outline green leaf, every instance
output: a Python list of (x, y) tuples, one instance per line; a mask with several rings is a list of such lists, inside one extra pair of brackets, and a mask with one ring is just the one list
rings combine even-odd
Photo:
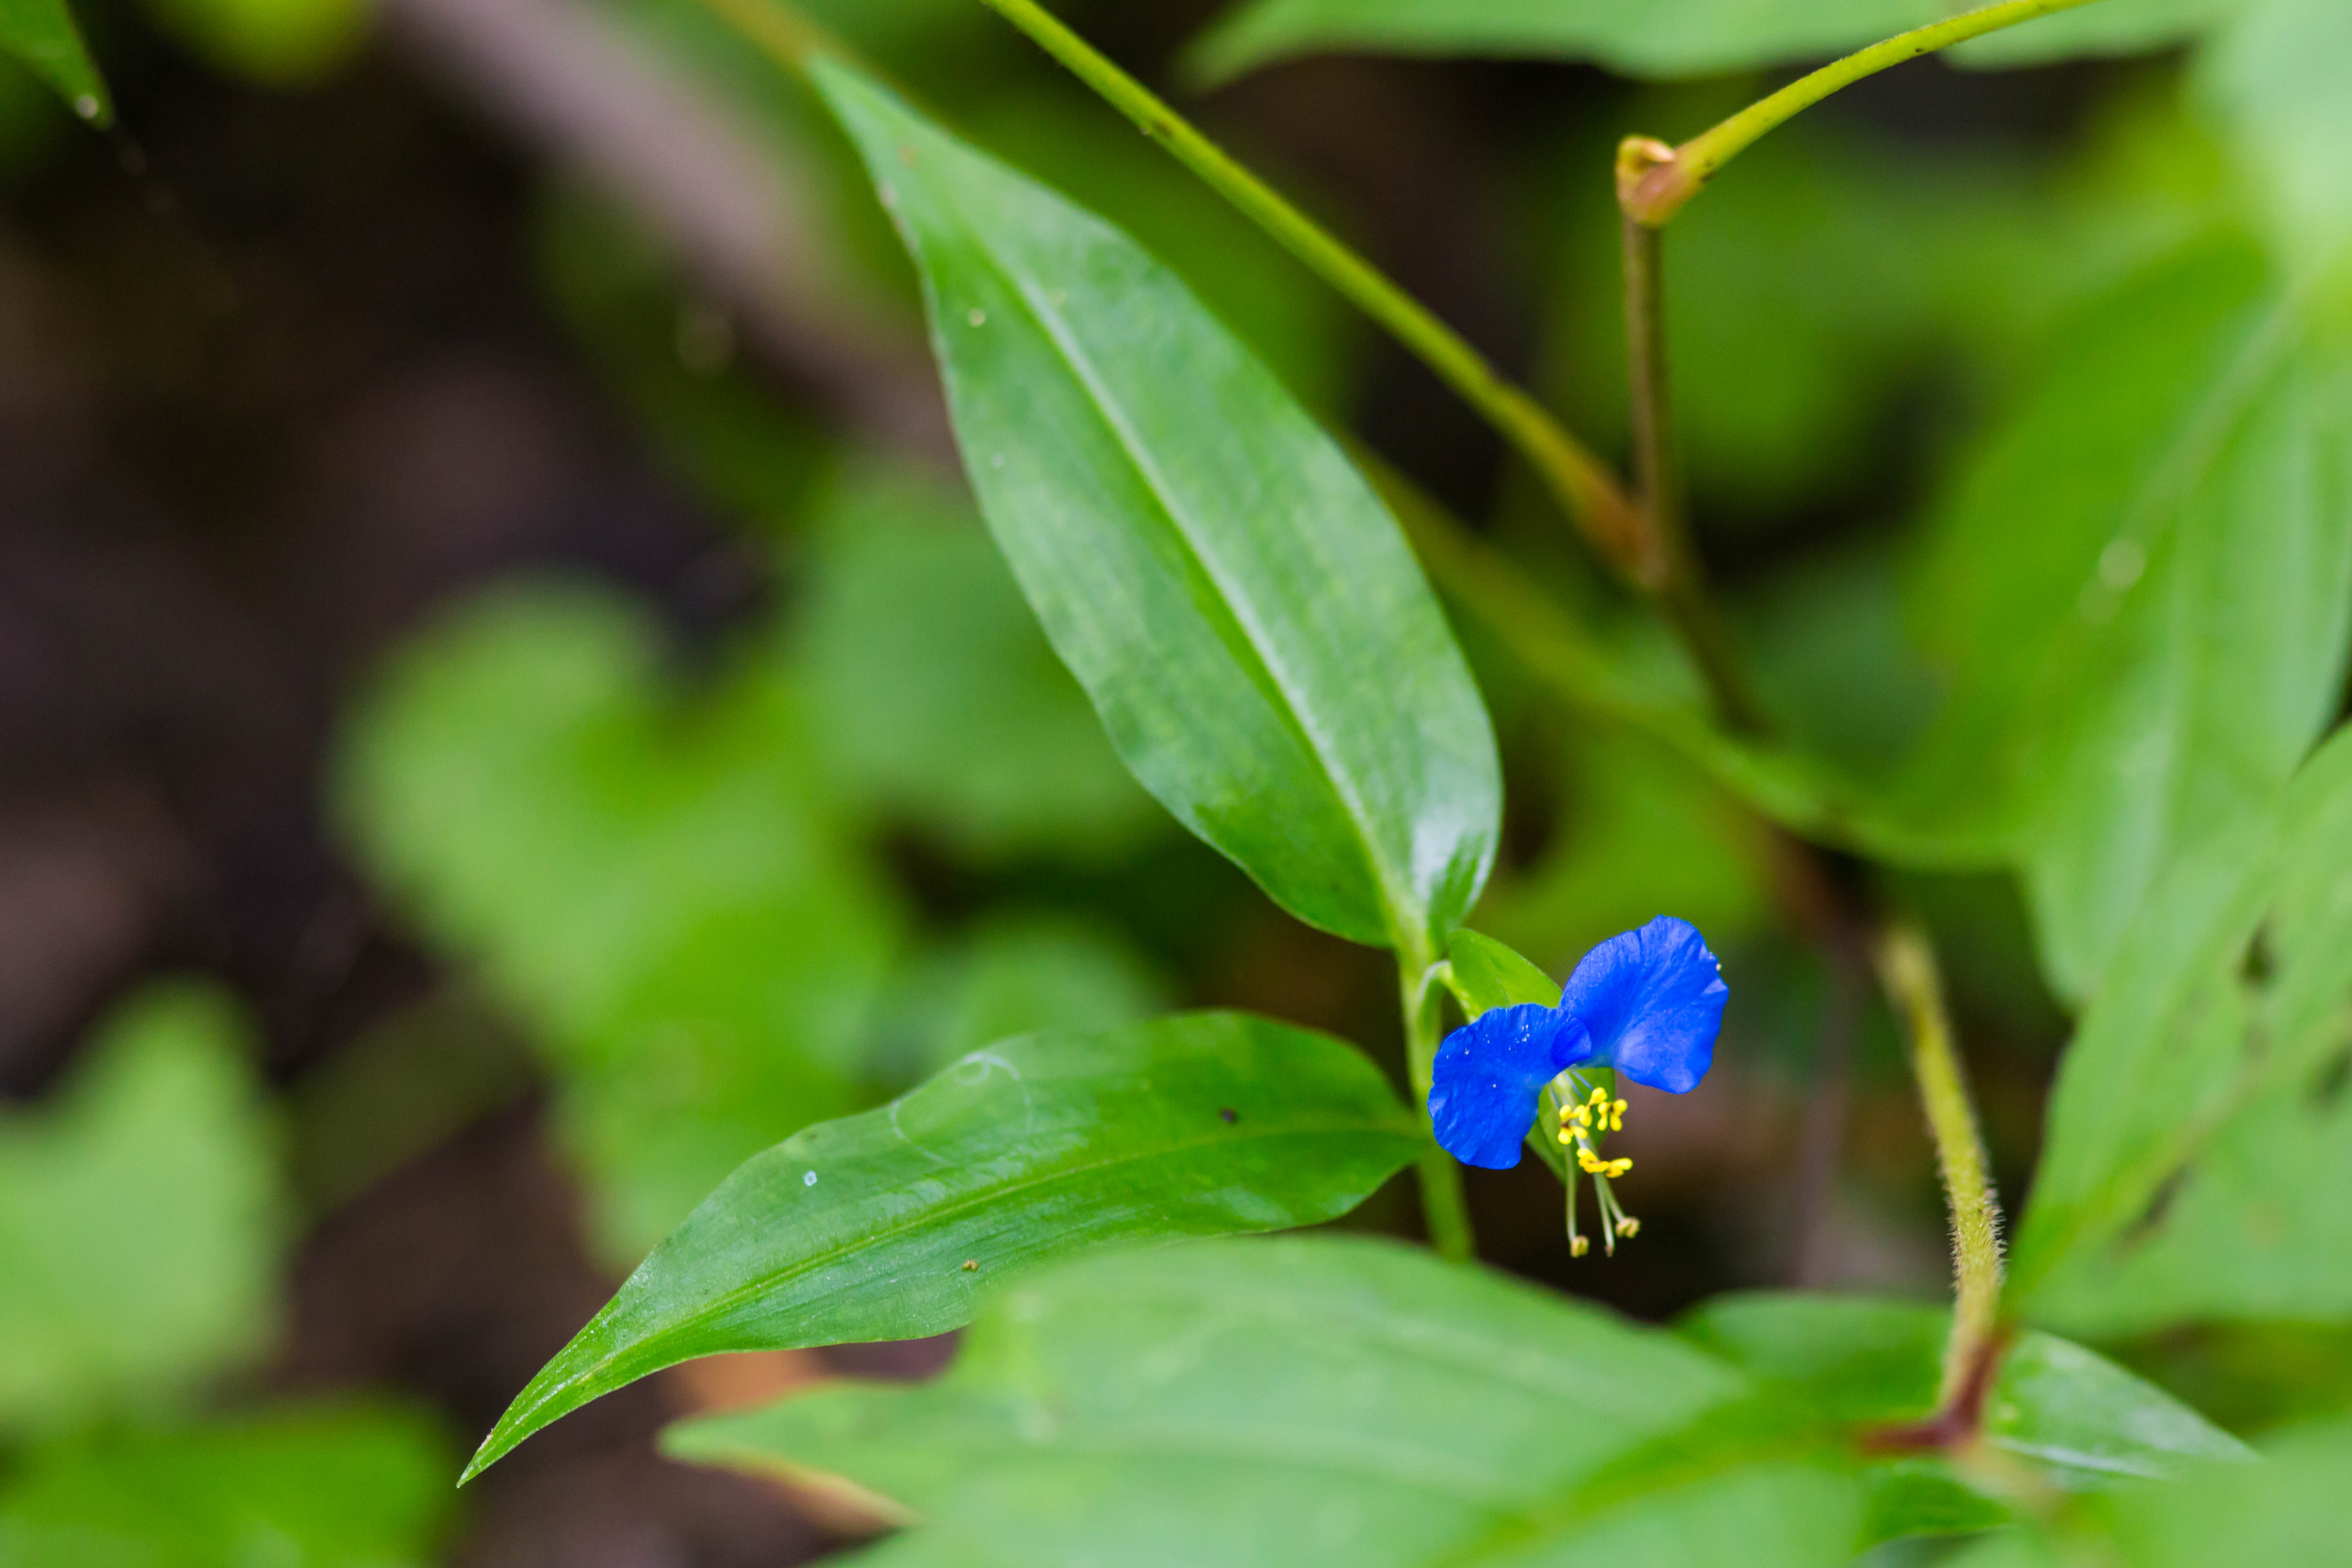
[[(1847, 1425), (1888, 1425), (1923, 1419), (1934, 1411), (1951, 1320), (1946, 1309), (1878, 1300), (1788, 1294), (1756, 1294), (1717, 1299), (1683, 1320), (1678, 1331), (1704, 1349)], [(2243, 1445), (2174, 1398), (2086, 1349), (2048, 1334), (2028, 1331), (2006, 1352), (1986, 1406), (1985, 1437), (1994, 1446), (2034, 1466), (2051, 1483), (2076, 1489), (2127, 1478), (2172, 1477), (2204, 1460), (2250, 1458)]]
[(1098, 926), (1045, 915), (999, 914), (957, 942), (941, 944), (894, 980), (872, 1063), (887, 1080), (903, 1083), (924, 1079), (992, 1041), (1035, 1032), (1108, 1029), (1140, 1022), (1169, 1010), (1168, 984), (1135, 951)]
[(1497, 941), (1469, 930), (1456, 931), (1448, 942), (1449, 984), (1470, 1020), (1496, 1008), (1528, 1004), (1559, 1006), (1561, 985), (1538, 966)]
[(115, 1568), (425, 1568), (435, 1561), (450, 1503), (446, 1441), (435, 1422), (393, 1409), (325, 1407), (269, 1413), (194, 1428), (125, 1432), (90, 1441), (55, 1444), (33, 1450), (0, 1489), (0, 1562), (15, 1564), (104, 1564)]
[(1096, 1247), (1318, 1224), (1349, 1211), (1424, 1147), (1418, 1127), (1373, 1065), (1343, 1042), (1244, 1016), (1202, 1013), (1095, 1035), (1034, 1035), (981, 1050), (898, 1100), (859, 1116), (811, 1128), (746, 1163), (649, 1258), (615, 1297), (515, 1401), (468, 1468), (475, 1474), (533, 1431), (597, 1395), (687, 1358), (720, 1352), (921, 1337), (963, 1324), (986, 1291), (1041, 1263)]
[(1484, 706), (1442, 616), (1391, 517), (1336, 446), (1171, 274), (1117, 231), (941, 132), (846, 67), (820, 60), (815, 80), (860, 149), (919, 267), (958, 435), (983, 512), (1055, 647), (1089, 692), (1122, 758), (1161, 803), (1300, 919), (1351, 939), (1427, 955), (1460, 921), (1491, 866), (1499, 817), (1499, 770)]
[(2059, 1568), (2063, 1564), (2094, 1561), (2130, 1568), (2210, 1568), (2213, 1563), (2294, 1564), (2299, 1568), (2339, 1568), (2351, 1560), (2344, 1529), (2344, 1498), (2352, 1485), (2352, 1423), (2338, 1421), (2294, 1432), (2264, 1446), (2262, 1464), (2214, 1468), (2183, 1484), (2137, 1487), (2095, 1508), (2069, 1514), (2056, 1531), (2021, 1529), (1994, 1535), (1948, 1561), (1956, 1568)]
[(102, 126), (112, 122), (112, 109), (107, 89), (90, 58), (65, 0), (0, 0), (0, 50), (22, 59), (65, 99), (83, 120)]
[(2343, 269), (2352, 259), (2352, 163), (2343, 153), (2352, 142), (2352, 94), (2345, 90), (2346, 60), (2352, 59), (2352, 10), (2334, 0), (2247, 0), (2200, 54), (2196, 86), (2229, 137), (2242, 176), (2254, 191), (2283, 254), (2304, 275)]
[(1859, 1490), (1849, 1477), (1789, 1452), (1759, 1464), (1689, 1462), (1690, 1435), (1751, 1388), (1740, 1374), (1666, 1336), (1522, 1283), (1372, 1239), (1318, 1237), (1215, 1244), (1084, 1261), (1009, 1291), (973, 1328), (950, 1374), (923, 1389), (833, 1386), (756, 1414), (707, 1419), (671, 1430), (665, 1445), (673, 1455), (764, 1473), (833, 1472), (921, 1516), (925, 1524), (879, 1553), (879, 1562), (1276, 1565), (1331, 1562), (1366, 1568), (1445, 1563), (1843, 1563), (1855, 1547)]
[(854, 1079), (899, 921), (887, 889), (848, 841), (812, 752), (799, 700), (781, 657), (738, 658), (707, 692), (686, 694), (664, 677), (656, 629), (629, 604), (579, 585), (511, 588), (454, 611), (411, 643), (353, 716), (339, 776), (342, 815), (364, 860), (440, 949), (479, 972), (497, 998), (527, 1023), (559, 1070), (559, 1126), (593, 1180), (593, 1222), (603, 1252), (623, 1266), (643, 1255), (741, 1161), (799, 1127), (857, 1106)]
[[(1532, 57), (1589, 60), (1636, 78), (1696, 77), (1826, 58), (1949, 16), (1955, 8), (1938, 0), (1251, 0), (1230, 14), (1194, 47), (1193, 68), (1214, 81), (1280, 58), (1337, 49), (1439, 56)], [(2192, 32), (2234, 0), (2133, 0), (2034, 21), (1996, 37), (2018, 38), (2004, 53), (1979, 52), (1979, 62), (2040, 60), (2159, 47)]]
[(2038, 388), (1965, 468), (1939, 516), (1916, 589), (1923, 631), (1952, 689), (1891, 803), (1956, 860), (1999, 853), (2022, 868), (2047, 972), (2062, 995), (2092, 992), (2126, 923), (2170, 858), (2262, 801), (2294, 771), (2336, 710), (2352, 624), (2352, 365), (2312, 333), (2301, 306), (2252, 247), (2209, 237), (2104, 294), (2059, 331)]
[(2275, 809), (2251, 816), (2175, 867), (2135, 922), (2063, 1066), (2051, 1107), (2043, 1161), (2017, 1244), (2013, 1297), (2038, 1318), (2079, 1333), (2115, 1336), (2188, 1318), (2327, 1320), (2352, 1314), (2352, 1205), (2346, 1201), (2352, 1141), (2343, 1087), (2352, 1071), (2352, 735), (2341, 735), (2304, 769)]
[(967, 500), (905, 474), (850, 480), (821, 509), (809, 587), (794, 636), (829, 763), (840, 771), (843, 794), (913, 822), (963, 856), (987, 862), (1021, 855), (1083, 863), (1115, 858), (1164, 827), (1165, 819), (1112, 752), (1082, 689), (1056, 659)]
[(185, 1399), (205, 1381), (260, 1350), (273, 1328), (280, 1212), (274, 1137), (243, 1054), (247, 1026), (220, 993), (188, 985), (150, 989), (109, 1017), (55, 1105), (0, 1117), (0, 1427), (50, 1427)]

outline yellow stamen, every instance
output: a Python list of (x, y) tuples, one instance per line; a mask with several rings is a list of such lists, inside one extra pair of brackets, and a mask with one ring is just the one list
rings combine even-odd
[(1580, 1235), (1570, 1238), (1570, 1248), (1572, 1257), (1579, 1258), (1584, 1257), (1589, 1251), (1590, 1243), (1588, 1238)]
[(1604, 1161), (1588, 1149), (1580, 1148), (1578, 1155), (1580, 1168), (1587, 1173), (1612, 1178), (1620, 1177), (1631, 1170), (1633, 1163), (1628, 1157)]

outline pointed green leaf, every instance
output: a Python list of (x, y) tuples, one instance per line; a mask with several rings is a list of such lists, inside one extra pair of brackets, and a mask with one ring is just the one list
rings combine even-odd
[(704, 1353), (928, 1336), (967, 1322), (985, 1291), (1043, 1262), (1096, 1247), (1313, 1225), (1346, 1213), (1425, 1147), (1416, 1124), (1376, 1068), (1344, 1042), (1243, 1015), (1202, 1013), (1095, 1035), (1035, 1035), (980, 1050), (903, 1098), (872, 1112), (810, 1128), (746, 1163), (649, 1258), (612, 1300), (520, 1394), (475, 1456), (469, 1477), (556, 1416), (651, 1372)]
[(1173, 275), (1113, 228), (935, 128), (846, 66), (819, 61), (817, 83), (860, 149), (919, 267), (958, 435), (984, 515), (1056, 650), (1087, 689), (1129, 768), (1191, 829), (1238, 863), (1292, 914), (1350, 939), (1425, 953), (1439, 946), (1483, 885), (1498, 832), (1500, 785), (1493, 737), (1481, 700), (1436, 603), (1392, 520), (1332, 441)]
[[(1792, 1448), (1755, 1462), (1696, 1459), (1709, 1421), (1752, 1387), (1740, 1373), (1671, 1338), (1510, 1279), (1376, 1240), (1316, 1237), (1211, 1244), (1076, 1264), (1011, 1291), (977, 1324), (948, 1378), (919, 1390), (833, 1386), (756, 1414), (704, 1420), (673, 1430), (665, 1443), (673, 1455), (772, 1473), (833, 1472), (915, 1511), (924, 1522), (881, 1553), (881, 1562), (1020, 1563), (1033, 1568), (1115, 1563), (1125, 1568), (1342, 1563), (1360, 1568), (1543, 1563), (1662, 1568), (1735, 1561), (1752, 1567), (1845, 1563), (1857, 1544), (1860, 1490), (1852, 1478)], [(1665, 1462), (1629, 1471), (1647, 1453)]]
[(0, 49), (22, 59), (62, 96), (83, 120), (100, 125), (110, 123), (113, 114), (107, 90), (89, 56), (65, 0), (0, 0)]

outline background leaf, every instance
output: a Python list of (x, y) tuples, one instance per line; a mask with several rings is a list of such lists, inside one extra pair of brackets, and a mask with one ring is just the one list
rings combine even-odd
[[(1193, 57), (1201, 71), (1215, 79), (1234, 75), (1279, 58), (1333, 49), (1377, 50), (1412, 54), (1553, 58), (1589, 60), (1636, 78), (1693, 77), (1832, 57), (1946, 17), (1953, 9), (1934, 0), (1656, 0), (1643, 5), (1606, 0), (1486, 0), (1473, 6), (1455, 0), (1249, 0), (1202, 39)], [(2130, 0), (2127, 4), (2090, 7), (2101, 19), (2056, 29), (2071, 16), (2047, 17), (2012, 30), (2021, 39), (2007, 55), (1982, 55), (1983, 63), (2138, 50), (2169, 44), (2208, 20), (2231, 0)]]
[(353, 721), (341, 771), (344, 816), (364, 857), (419, 923), (527, 1021), (562, 1069), (562, 1121), (567, 1142), (598, 1181), (597, 1232), (606, 1257), (625, 1264), (641, 1257), (742, 1160), (798, 1127), (851, 1109), (873, 1002), (894, 951), (900, 917), (874, 872), (854, 853), (814, 757), (790, 672), (776, 660), (744, 660), (704, 693), (688, 693), (661, 669), (660, 640), (641, 613), (611, 595), (577, 584), (512, 589), (455, 612), (403, 654)]
[(844, 796), (911, 820), (965, 855), (996, 861), (1016, 853), (1081, 863), (1112, 857), (1148, 837), (1166, 820), (1113, 753), (1082, 689), (1056, 660), (968, 500), (905, 474), (848, 480), (818, 512), (811, 585), (794, 633), (827, 763), (838, 770)]
[(0, 1561), (14, 1564), (104, 1564), (110, 1568), (422, 1568), (437, 1560), (438, 1538), (450, 1510), (446, 1443), (434, 1422), (393, 1409), (323, 1408), (246, 1416), (194, 1429), (134, 1432), (36, 1449), (0, 1486)]
[(468, 1468), (474, 1474), (545, 1423), (602, 1394), (683, 1359), (719, 1352), (920, 1337), (966, 1322), (984, 1291), (1037, 1264), (1093, 1247), (1316, 1224), (1349, 1211), (1425, 1146), (1414, 1121), (1372, 1064), (1342, 1042), (1244, 1016), (1202, 1013), (1097, 1035), (1041, 1035), (1003, 1042), (972, 1055), (898, 1101), (859, 1116), (811, 1128), (745, 1164), (648, 1258), (614, 1300), (516, 1400)]
[(107, 89), (89, 55), (66, 0), (0, 0), (0, 49), (21, 59), (66, 99), (82, 119), (100, 124), (111, 122), (112, 111)]
[(2246, 820), (2173, 869), (2136, 921), (2064, 1063), (2051, 1107), (2045, 1154), (2016, 1246), (2016, 1298), (2040, 1320), (2091, 1335), (2129, 1332), (2190, 1317), (2326, 1320), (2352, 1312), (2352, 1209), (2343, 1199), (2352, 1133), (2342, 1094), (2352, 1058), (2352, 737), (2338, 737), (2305, 768), (2278, 808)]
[(2238, 241), (2205, 239), (2104, 294), (2053, 336), (2055, 356), (2023, 405), (1966, 466), (1940, 513), (1916, 589), (1924, 636), (1951, 684), (1945, 704), (1896, 789), (1899, 809), (1961, 858), (1997, 849), (2021, 863), (2047, 973), (2062, 995), (2091, 992), (2126, 922), (2170, 858), (2264, 799), (2297, 765), (2334, 712), (2352, 621), (2352, 364), (2320, 341), (2260, 255)]
[(2352, 258), (2352, 164), (2341, 152), (2352, 140), (2352, 95), (2344, 91), (2346, 61), (2352, 58), (2352, 11), (2329, 0), (2248, 0), (2199, 57), (2196, 87), (2234, 144), (2238, 163), (2261, 198), (2261, 209), (2284, 254), (2305, 275), (2342, 268)]
[(921, 270), (957, 430), (983, 512), (1058, 652), (1089, 691), (1122, 758), (1160, 800), (1299, 918), (1353, 940), (1428, 952), (1468, 909), (1491, 863), (1499, 815), (1499, 772), (1483, 704), (1417, 565), (1369, 487), (1276, 381), (1168, 272), (1116, 231), (940, 132), (845, 67), (820, 62), (818, 84), (858, 145)]
[(259, 1351), (272, 1329), (280, 1217), (274, 1135), (245, 1058), (247, 1026), (220, 993), (190, 985), (156, 987), (127, 1003), (100, 1028), (89, 1058), (52, 1105), (0, 1118), (0, 1428), (53, 1428), (110, 1414), (183, 1402), (210, 1378)]

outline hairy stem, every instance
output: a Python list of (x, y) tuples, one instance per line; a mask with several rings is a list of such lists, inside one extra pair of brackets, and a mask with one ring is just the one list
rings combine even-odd
[(2000, 1342), (1999, 1311), (2002, 1276), (2000, 1209), (1948, 1016), (1933, 949), (1922, 931), (1899, 923), (1880, 934), (1874, 954), (1884, 987), (1909, 1037), (1914, 1068), (1937, 1152), (1951, 1216), (1956, 1279), (1956, 1311), (1945, 1367), (1943, 1403), (1948, 1408), (1982, 1387)]
[[(1401, 992), (1409, 1069), (1414, 1099), (1425, 1131), (1431, 1131), (1429, 1102), (1439, 1041), (1444, 987), (1434, 983), (1436, 972), (1429, 963), (1402, 950), (1399, 954)], [(1475, 1257), (1475, 1244), (1458, 1164), (1434, 1141), (1433, 1136), (1418, 1164), (1418, 1176), (1425, 1225), (1433, 1247), (1443, 1258), (1466, 1262)]]
[(2089, 0), (2004, 0), (1887, 39), (1816, 70), (1726, 120), (1654, 164), (1625, 203), (1626, 211), (1646, 226), (1663, 226), (1727, 163), (1772, 130), (1846, 87), (1885, 69), (1972, 39), (2093, 2)]

